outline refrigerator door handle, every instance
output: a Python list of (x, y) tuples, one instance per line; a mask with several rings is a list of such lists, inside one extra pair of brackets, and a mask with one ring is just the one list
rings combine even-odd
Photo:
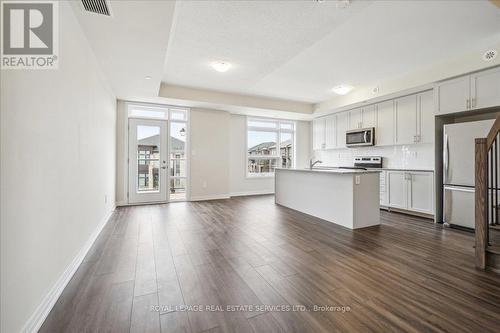
[(444, 141), (443, 153), (444, 173), (444, 182), (445, 184), (448, 183), (448, 177), (449, 157), (449, 152), (448, 135), (445, 134), (444, 137)]
[(471, 187), (473, 188), (462, 187), (456, 186), (444, 186), (444, 190), (449, 190), (462, 192), (475, 193), (475, 188)]

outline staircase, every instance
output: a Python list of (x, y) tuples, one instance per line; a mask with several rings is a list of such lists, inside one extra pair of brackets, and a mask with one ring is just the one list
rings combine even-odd
[(500, 208), (498, 195), (500, 182), (499, 177), (500, 141), (499, 143), (500, 121), (500, 115), (496, 120), (486, 138), (476, 138), (475, 143), (475, 263), (477, 268), (494, 270), (500, 273), (500, 227), (499, 214)]

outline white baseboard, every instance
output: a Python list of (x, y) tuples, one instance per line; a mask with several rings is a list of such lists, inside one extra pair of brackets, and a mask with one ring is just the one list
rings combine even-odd
[(42, 300), (42, 301), (25, 324), (21, 332), (34, 333), (38, 331), (67, 285), (80, 265), (100, 233), (109, 220), (115, 210), (115, 206), (99, 224), (81, 249), (56, 282)]
[(116, 207), (125, 206), (129, 205), (127, 201), (118, 201), (115, 203)]
[(203, 201), (212, 200), (229, 199), (231, 195), (227, 194), (220, 194), (218, 195), (199, 196), (191, 196), (190, 201)]
[(274, 190), (267, 190), (263, 191), (253, 191), (237, 192), (233, 192), (231, 193), (231, 197), (240, 196), (246, 196), (259, 195), (263, 195), (274, 194)]

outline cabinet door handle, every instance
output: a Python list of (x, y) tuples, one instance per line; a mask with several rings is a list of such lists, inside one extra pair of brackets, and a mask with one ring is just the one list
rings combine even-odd
[(476, 98), (472, 98), (472, 108), (476, 107)]
[(467, 99), (466, 104), (466, 109), (469, 109), (470, 107), (470, 99)]

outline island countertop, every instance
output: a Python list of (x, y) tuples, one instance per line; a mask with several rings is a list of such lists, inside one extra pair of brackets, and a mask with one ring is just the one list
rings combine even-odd
[(358, 169), (336, 168), (312, 168), (314, 169), (306, 168), (276, 168), (276, 170), (285, 171), (294, 171), (305, 172), (322, 173), (345, 174), (356, 174), (375, 173), (379, 173), (382, 171), (380, 170), (372, 170), (374, 169), (368, 170)]

